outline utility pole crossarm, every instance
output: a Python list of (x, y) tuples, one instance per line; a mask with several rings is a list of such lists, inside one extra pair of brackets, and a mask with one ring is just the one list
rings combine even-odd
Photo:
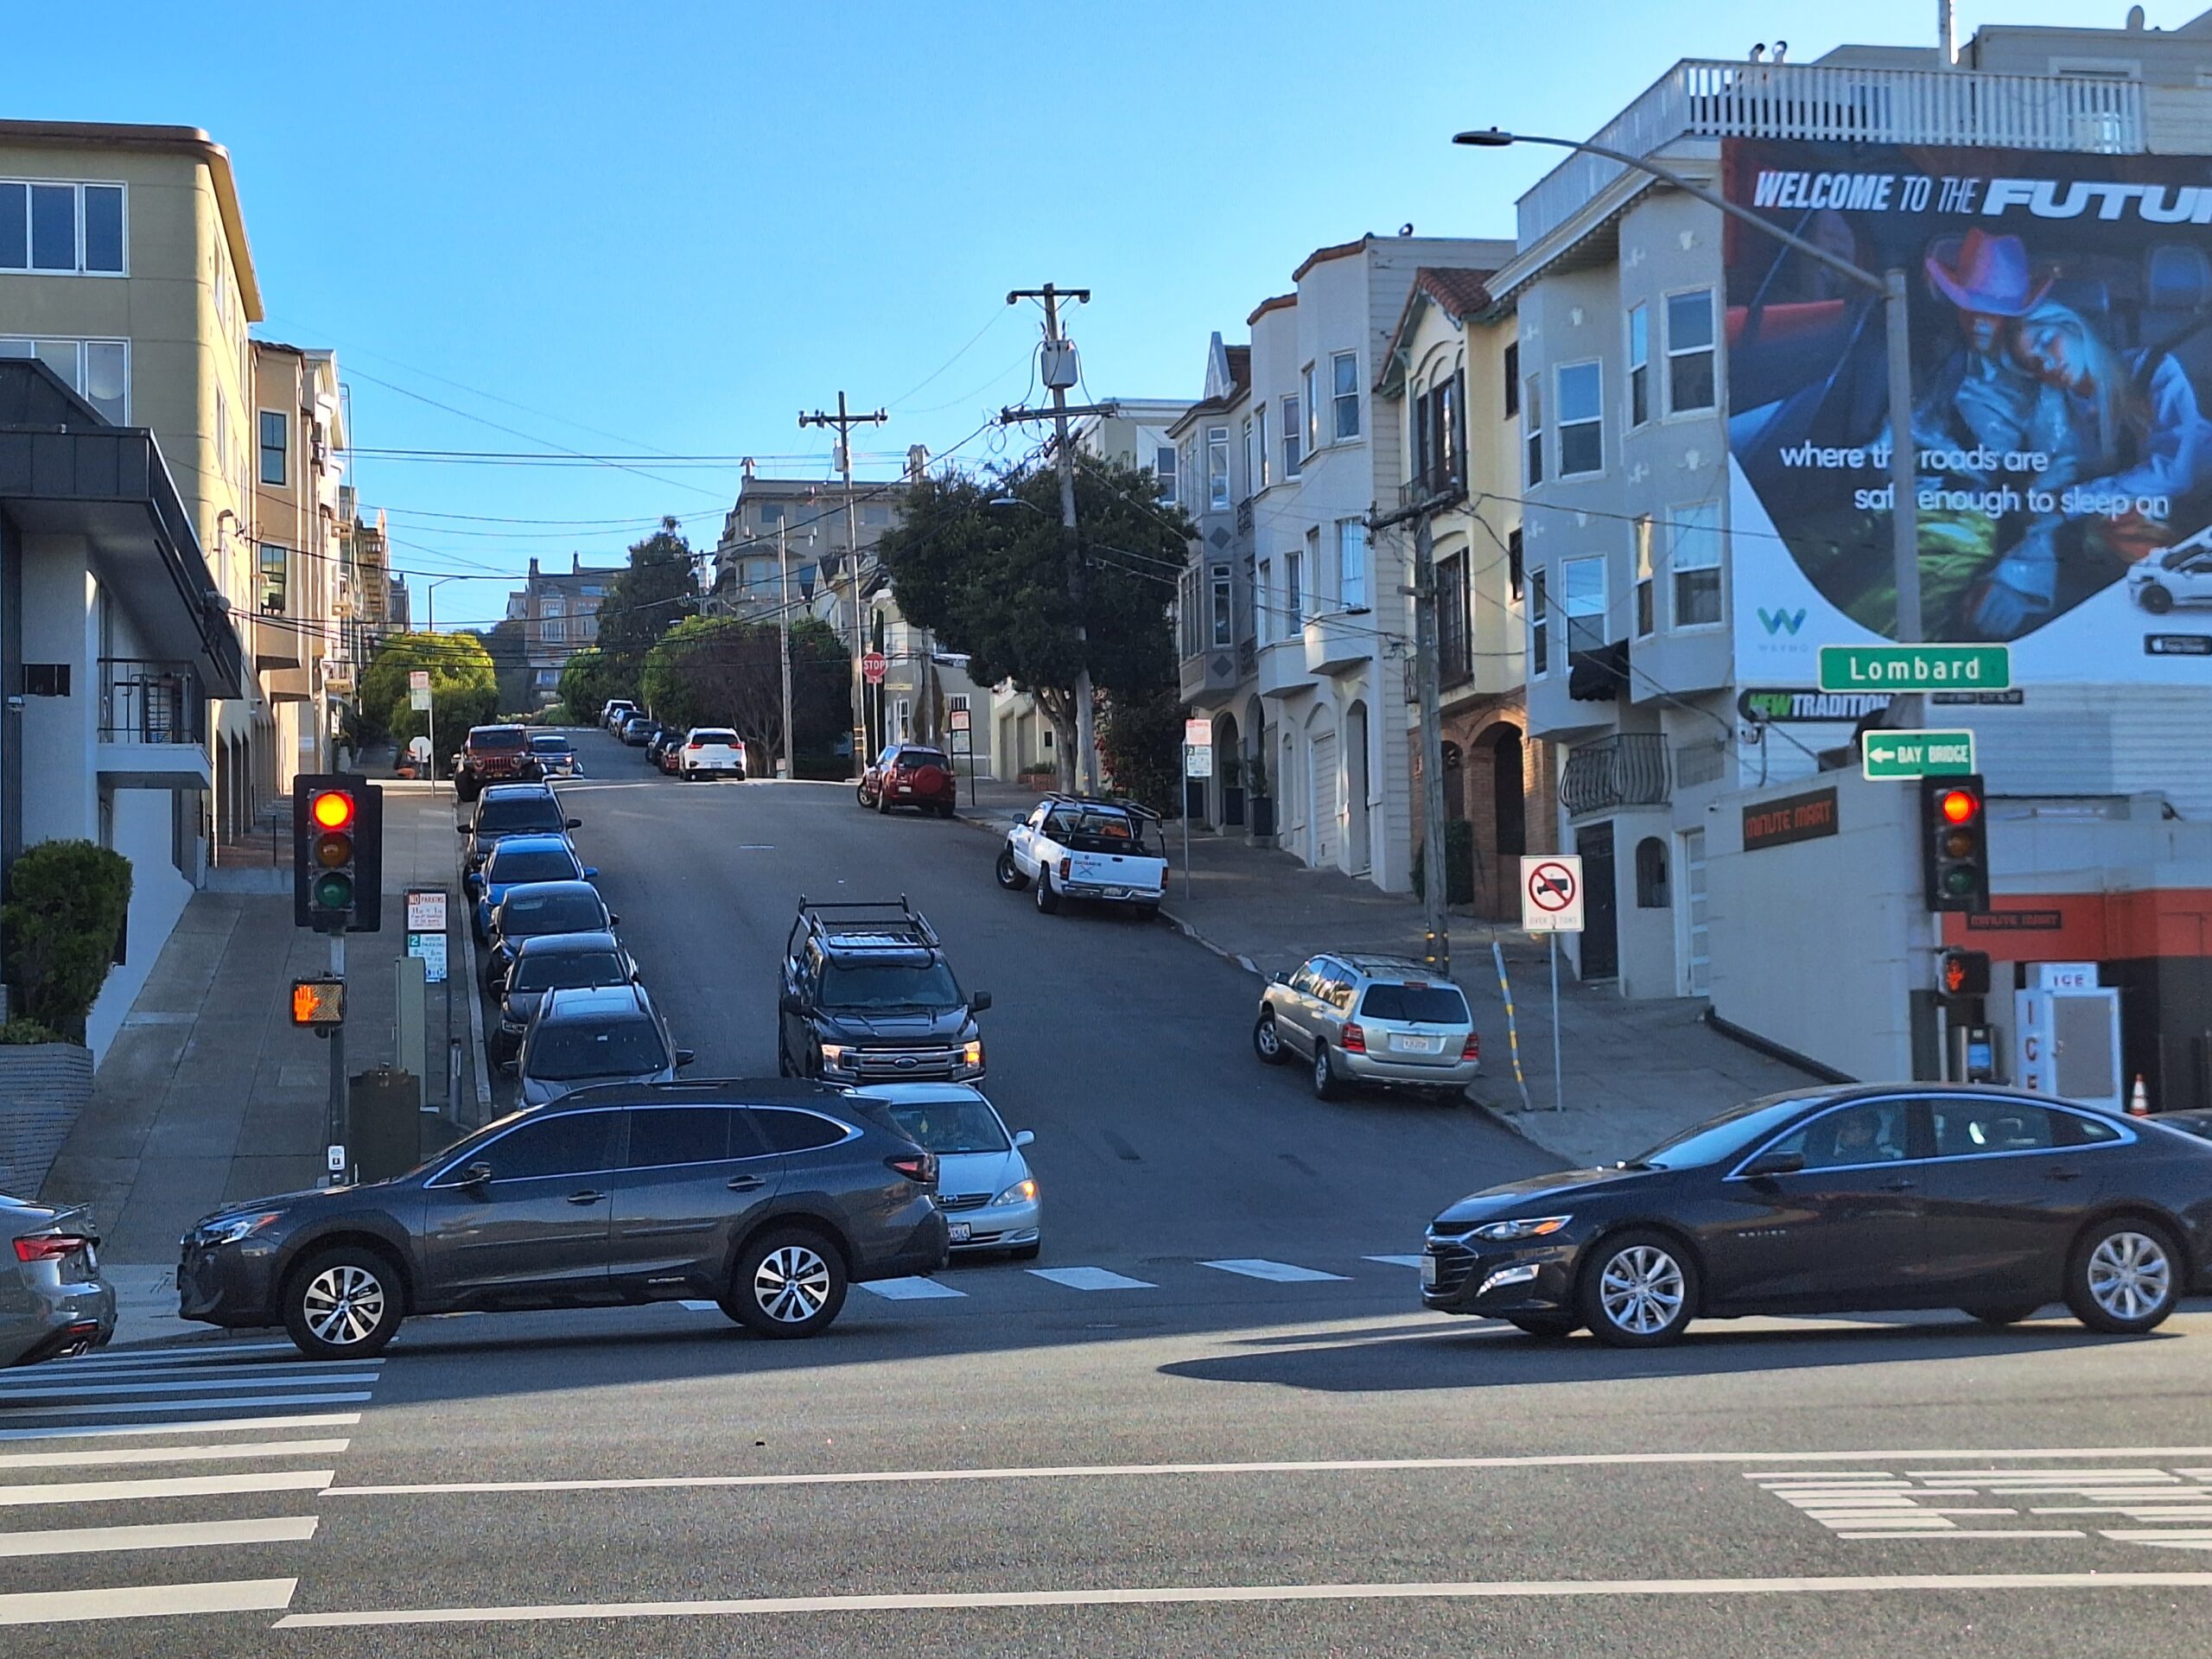
[(1001, 424), (1051, 420), (1063, 416), (1071, 417), (1096, 416), (1111, 417), (1120, 415), (1119, 403), (1109, 401), (1086, 405), (1068, 405), (1063, 409), (1014, 407), (1002, 408), (999, 419)]

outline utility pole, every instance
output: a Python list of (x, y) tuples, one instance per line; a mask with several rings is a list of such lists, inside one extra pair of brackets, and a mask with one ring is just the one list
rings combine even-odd
[(792, 744), (792, 682), (790, 632), (790, 607), (788, 570), (787, 530), (784, 513), (778, 512), (777, 539), (779, 559), (779, 607), (781, 691), (781, 738), (784, 775), (788, 779), (795, 776)]
[(852, 709), (855, 776), (861, 775), (869, 762), (862, 666), (864, 651), (861, 599), (860, 554), (851, 462), (850, 432), (853, 426), (886, 423), (888, 413), (880, 408), (871, 415), (849, 412), (846, 393), (840, 389), (836, 416), (819, 410), (798, 415), (798, 425), (802, 429), (810, 427), (835, 428), (838, 433), (839, 460), (845, 499), (849, 542), (849, 568), (852, 593)]
[[(1027, 298), (1041, 300), (1045, 308), (1043, 378), (1053, 398), (1049, 415), (1054, 424), (1054, 450), (1058, 478), (1070, 595), (1074, 607), (1077, 664), (1074, 691), (1077, 758), (1075, 779), (1079, 792), (1098, 793), (1093, 684), (1088, 663), (1084, 569), (1077, 529), (1073, 454), (1067, 425), (1071, 416), (1118, 413), (1118, 406), (1110, 403), (1083, 407), (1069, 406), (1065, 391), (1077, 382), (1076, 359), (1059, 326), (1058, 302), (1066, 297), (1086, 304), (1091, 296), (1088, 289), (1060, 289), (1049, 283), (1038, 289), (1008, 291), (1009, 306)], [(1001, 423), (1047, 419), (1048, 411), (1007, 408), (1001, 412)]]
[(1413, 586), (1401, 591), (1414, 599), (1415, 617), (1415, 677), (1420, 723), (1424, 822), (1423, 900), (1426, 965), (1441, 978), (1451, 976), (1446, 900), (1448, 879), (1440, 715), (1440, 676), (1438, 599), (1433, 556), (1432, 518), (1440, 500), (1433, 492), (1425, 492), (1420, 502), (1389, 515), (1370, 515), (1370, 532), (1412, 520), (1415, 528)]

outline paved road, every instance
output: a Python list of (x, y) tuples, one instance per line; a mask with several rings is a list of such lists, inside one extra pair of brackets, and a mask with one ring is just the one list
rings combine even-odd
[(1994, 1334), (1957, 1320), (1718, 1323), (1653, 1356), (1559, 1344), (1420, 1312), (1405, 1262), (1428, 1209), (1462, 1189), (1535, 1167), (1537, 1155), (1473, 1113), (1375, 1101), (1322, 1106), (1243, 1048), (1250, 982), (1168, 931), (1083, 915), (1046, 918), (988, 885), (989, 841), (962, 826), (863, 816), (843, 792), (791, 785), (679, 787), (594, 741), (582, 835), (640, 961), (705, 1073), (771, 1065), (772, 966), (797, 893), (907, 892), (936, 918), (970, 985), (991, 988), (992, 1092), (1030, 1128), (1048, 1207), (1043, 1269), (963, 1265), (893, 1298), (861, 1288), (824, 1338), (775, 1345), (693, 1307), (417, 1321), (378, 1362), (334, 1370), (252, 1338), (129, 1353), (0, 1377), (0, 1617), (8, 1655), (739, 1655), (1717, 1654), (2196, 1656), (2212, 1605), (2212, 1419), (2200, 1384), (2212, 1313), (2192, 1309), (2154, 1338), (2104, 1341), (2056, 1319)]

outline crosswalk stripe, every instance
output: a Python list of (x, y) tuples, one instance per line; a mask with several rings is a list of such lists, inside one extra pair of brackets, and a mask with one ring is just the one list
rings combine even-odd
[(280, 1611), (288, 1606), (296, 1591), (297, 1579), (288, 1578), (0, 1595), (0, 1625), (20, 1625), (213, 1612)]
[(858, 1288), (888, 1300), (919, 1300), (964, 1297), (966, 1293), (927, 1278), (909, 1276), (861, 1283)]
[(1071, 1268), (1031, 1268), (1025, 1270), (1033, 1276), (1071, 1288), (1084, 1291), (1095, 1291), (1158, 1287), (1154, 1284), (1096, 1267), (1074, 1267)]
[(273, 1542), (304, 1541), (314, 1538), (319, 1517), (308, 1516), (167, 1524), (149, 1524), (0, 1532), (0, 1559)]
[[(123, 1382), (147, 1380), (171, 1380), (185, 1387), (228, 1386), (261, 1377), (296, 1383), (317, 1376), (334, 1375), (328, 1362), (302, 1361), (293, 1364), (254, 1363), (223, 1366), (199, 1365), (186, 1367), (152, 1365), (105, 1369), (73, 1376), (66, 1368), (42, 1368), (16, 1378), (0, 1380), (0, 1401), (41, 1385), (60, 1385), (66, 1379), (76, 1382), (75, 1394), (120, 1391)], [(365, 1377), (372, 1377), (381, 1361), (364, 1362)]]
[(1387, 1265), (1412, 1268), (1419, 1268), (1424, 1258), (1420, 1255), (1370, 1255), (1363, 1256), (1363, 1260)]
[(1345, 1281), (1347, 1276), (1268, 1260), (1247, 1258), (1205, 1261), (1199, 1265), (1254, 1279), (1274, 1282)]
[(71, 1368), (96, 1368), (114, 1364), (133, 1364), (152, 1360), (178, 1363), (223, 1361), (242, 1355), (283, 1352), (297, 1354), (297, 1348), (288, 1340), (261, 1343), (207, 1344), (188, 1346), (112, 1348), (49, 1363)]
[[(0, 1408), (22, 1401), (79, 1400), (92, 1393), (103, 1395), (185, 1393), (213, 1388), (251, 1388), (256, 1385), (246, 1376), (203, 1380), (96, 1383), (75, 1388), (34, 1389), (0, 1387)], [(375, 1372), (321, 1375), (321, 1379), (334, 1384), (373, 1383), (379, 1379)], [(308, 1378), (287, 1376), (271, 1379), (271, 1386), (304, 1387)]]
[[(76, 1427), (48, 1427), (0, 1429), (0, 1442), (87, 1439), (118, 1436), (216, 1433), (289, 1428), (359, 1426), (362, 1417), (359, 1411), (213, 1420), (198, 1422), (145, 1422)], [(202, 1402), (189, 1402), (195, 1408)]]
[(696, 1312), (721, 1312), (719, 1303), (709, 1300), (680, 1300), (677, 1305), (687, 1311)]
[(79, 1449), (67, 1452), (0, 1453), (0, 1471), (14, 1468), (41, 1468), (174, 1462), (186, 1462), (309, 1456), (331, 1457), (344, 1453), (351, 1443), (346, 1439), (283, 1440), (194, 1446)]
[(10, 1507), (226, 1495), (287, 1491), (321, 1491), (331, 1484), (335, 1471), (326, 1469), (312, 1471), (0, 1485), (0, 1506)]
[[(131, 1412), (177, 1412), (217, 1409), (255, 1408), (283, 1405), (328, 1405), (365, 1402), (373, 1398), (370, 1390), (233, 1396), (207, 1400), (168, 1400), (137, 1402), (111, 1400), (95, 1404), (61, 1407), (41, 1405), (22, 1408), (26, 1416), (76, 1416), (105, 1415)], [(0, 1430), (0, 1438), (12, 1437), (14, 1431)]]

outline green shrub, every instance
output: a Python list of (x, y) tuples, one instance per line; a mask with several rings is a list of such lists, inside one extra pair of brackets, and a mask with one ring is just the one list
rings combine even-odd
[[(1455, 905), (1471, 904), (1474, 897), (1474, 836), (1471, 823), (1456, 819), (1446, 823), (1445, 844), (1446, 903)], [(1426, 845), (1416, 849), (1413, 866), (1413, 892), (1417, 897), (1425, 892), (1425, 864)]]
[(0, 1046), (24, 1046), (65, 1042), (69, 1040), (60, 1033), (31, 1019), (16, 1017), (0, 1025)]
[(63, 1033), (69, 1041), (83, 1041), (86, 1020), (108, 974), (126, 919), (132, 884), (131, 866), (125, 857), (88, 840), (63, 840), (41, 842), (20, 855), (9, 874), (7, 901), (0, 909), (0, 925), (9, 946), (9, 979), (18, 990), (23, 1016)]

